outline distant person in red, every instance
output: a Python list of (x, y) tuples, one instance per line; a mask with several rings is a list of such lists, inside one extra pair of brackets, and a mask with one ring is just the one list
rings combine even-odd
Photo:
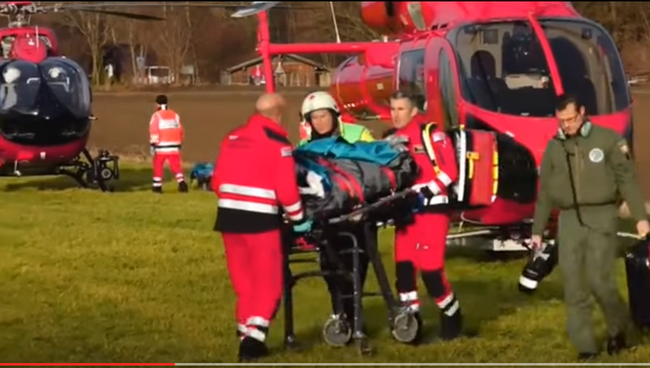
[[(401, 139), (405, 141), (419, 169), (420, 173), (413, 188), (419, 191), (421, 207), (411, 223), (397, 225), (395, 232), (396, 285), (401, 302), (412, 311), (421, 322), (419, 311), (420, 303), (416, 283), (417, 272), (420, 272), (428, 294), (434, 299), (440, 311), (440, 337), (445, 340), (455, 338), (460, 335), (462, 324), (460, 306), (445, 276), (444, 263), (447, 236), (450, 223), (449, 212), (449, 186), (459, 177), (455, 149), (450, 138), (443, 131), (437, 131), (435, 125), (427, 127), (427, 122), (418, 116), (417, 101), (409, 94), (398, 92), (391, 97), (390, 103), (392, 123), (396, 129), (389, 139)], [(422, 337), (417, 336), (415, 343)]]
[(174, 111), (168, 108), (168, 100), (166, 95), (158, 95), (155, 100), (156, 106), (156, 112), (152, 115), (149, 126), (150, 139), (150, 143), (153, 156), (153, 191), (156, 193), (162, 193), (162, 188), (165, 163), (169, 162), (170, 169), (175, 176), (178, 186), (179, 192), (188, 192), (188, 186), (185, 181), (182, 166), (181, 152), (180, 152), (182, 141), (184, 136), (184, 132), (179, 115)]
[(287, 133), (280, 125), (282, 113), (287, 103), (279, 94), (263, 94), (256, 103), (257, 112), (243, 125), (229, 132), (222, 142), (213, 175), (213, 189), (218, 197), (218, 210), (215, 230), (221, 232), (225, 249), (226, 259), (230, 277), (237, 299), (236, 313), (238, 334), (241, 338), (239, 356), (241, 361), (253, 360), (265, 356), (268, 352), (265, 343), (270, 323), (279, 306), (283, 289), (283, 253), (280, 228), (282, 224), (282, 215), (294, 223), (294, 232), (301, 233), (309, 231), (312, 223), (305, 218), (296, 179), (295, 166), (291, 144), (287, 137)]

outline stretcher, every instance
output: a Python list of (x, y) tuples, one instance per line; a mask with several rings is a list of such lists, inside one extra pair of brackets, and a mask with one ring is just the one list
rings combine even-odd
[[(353, 340), (362, 355), (372, 354), (372, 348), (368, 338), (362, 329), (363, 323), (362, 298), (369, 296), (382, 296), (388, 310), (388, 326), (396, 340), (406, 343), (412, 342), (418, 334), (419, 322), (411, 312), (403, 307), (394, 296), (389, 280), (378, 250), (377, 238), (368, 232), (376, 231), (376, 227), (367, 225), (380, 221), (387, 222), (393, 214), (403, 215), (403, 211), (395, 211), (395, 207), (409, 201), (414, 193), (411, 189), (396, 193), (365, 206), (357, 208), (350, 212), (315, 224), (312, 231), (308, 235), (297, 236), (288, 229), (284, 233), (284, 246), (285, 252), (284, 263), (285, 281), (283, 298), (285, 323), (284, 336), (285, 346), (290, 349), (298, 347), (294, 329), (293, 304), (293, 288), (299, 280), (311, 277), (322, 277), (329, 274), (319, 270), (293, 274), (290, 264), (314, 261), (302, 258), (296, 259), (296, 255), (310, 253), (320, 255), (324, 253), (340, 267), (333, 273), (353, 278), (353, 295), (340, 295), (339, 298), (352, 298), (354, 308), (353, 325), (349, 326), (346, 320), (334, 317), (329, 319), (323, 326), (323, 338), (328, 345), (340, 347), (347, 345)], [(342, 251), (336, 250), (336, 244), (330, 244), (324, 235), (338, 225), (352, 222), (364, 227), (367, 242), (364, 246), (358, 243), (356, 238), (350, 233), (338, 233), (352, 238), (353, 248)], [(362, 283), (359, 273), (360, 255), (366, 253), (379, 285), (379, 292), (370, 293), (362, 291)], [(352, 254), (352, 272), (347, 271), (339, 260), (343, 253)], [(301, 244), (296, 240), (310, 238), (309, 245)]]

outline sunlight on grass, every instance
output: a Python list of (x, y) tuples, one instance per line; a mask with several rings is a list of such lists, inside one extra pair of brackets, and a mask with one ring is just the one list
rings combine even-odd
[[(173, 183), (165, 187), (166, 194), (157, 197), (149, 192), (150, 174), (145, 168), (126, 167), (116, 193), (102, 193), (77, 189), (72, 181), (64, 178), (4, 179), (0, 182), (0, 246), (2, 250), (0, 265), (0, 361), (5, 362), (232, 362), (235, 358), (237, 340), (234, 336), (232, 292), (226, 271), (220, 237), (211, 230), (215, 215), (215, 201), (212, 193), (194, 191), (187, 195), (177, 194)], [(320, 343), (320, 328), (330, 312), (324, 282), (316, 279), (301, 281), (296, 290), (296, 326), (298, 338), (308, 346), (302, 352), (286, 352), (279, 349), (282, 338), (282, 320), (277, 320), (272, 330), (270, 343), (277, 353), (268, 361), (287, 362), (570, 362), (576, 356), (565, 335), (561, 287), (556, 274), (542, 284), (537, 295), (530, 297), (517, 293), (517, 279), (525, 260), (502, 262), (486, 262), (481, 251), (449, 252), (448, 274), (463, 306), (467, 333), (477, 333), (478, 337), (418, 347), (403, 346), (391, 340), (386, 327), (386, 310), (380, 298), (365, 300), (366, 314), (376, 353), (372, 358), (360, 358), (355, 348), (335, 349)], [(619, 357), (618, 362), (647, 362), (650, 358), (650, 348), (642, 346)], [(392, 277), (391, 246), (392, 231), (382, 229), (381, 236), (383, 257)], [(437, 327), (437, 312), (432, 302), (425, 304), (427, 331), (434, 333)], [(621, 287), (625, 286), (621, 261), (619, 274)], [(368, 289), (377, 289), (374, 280), (370, 275)], [(604, 357), (603, 362), (615, 360)]]

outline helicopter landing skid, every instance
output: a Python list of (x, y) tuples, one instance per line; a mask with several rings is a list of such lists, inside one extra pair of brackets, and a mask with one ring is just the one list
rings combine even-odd
[(60, 166), (57, 173), (68, 176), (78, 182), (81, 187), (88, 188), (97, 188), (104, 192), (112, 192), (115, 188), (108, 183), (113, 180), (118, 180), (120, 176), (119, 167), (119, 157), (115, 155), (111, 155), (107, 150), (100, 150), (98, 155), (94, 159), (87, 149), (84, 149), (73, 161), (66, 165)]

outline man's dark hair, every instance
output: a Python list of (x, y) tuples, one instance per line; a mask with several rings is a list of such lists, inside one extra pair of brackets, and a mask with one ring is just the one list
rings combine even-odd
[(400, 90), (398, 90), (391, 95), (391, 100), (406, 99), (408, 100), (413, 107), (417, 107), (418, 106), (417, 102), (417, 98), (413, 94), (406, 91)]
[(164, 105), (168, 104), (168, 99), (166, 95), (158, 95), (155, 100), (156, 104), (160, 105)]
[(556, 106), (556, 110), (559, 111), (565, 110), (568, 106), (572, 104), (575, 106), (576, 110), (577, 111), (584, 106), (576, 96), (568, 94), (564, 94), (560, 96), (559, 95)]

